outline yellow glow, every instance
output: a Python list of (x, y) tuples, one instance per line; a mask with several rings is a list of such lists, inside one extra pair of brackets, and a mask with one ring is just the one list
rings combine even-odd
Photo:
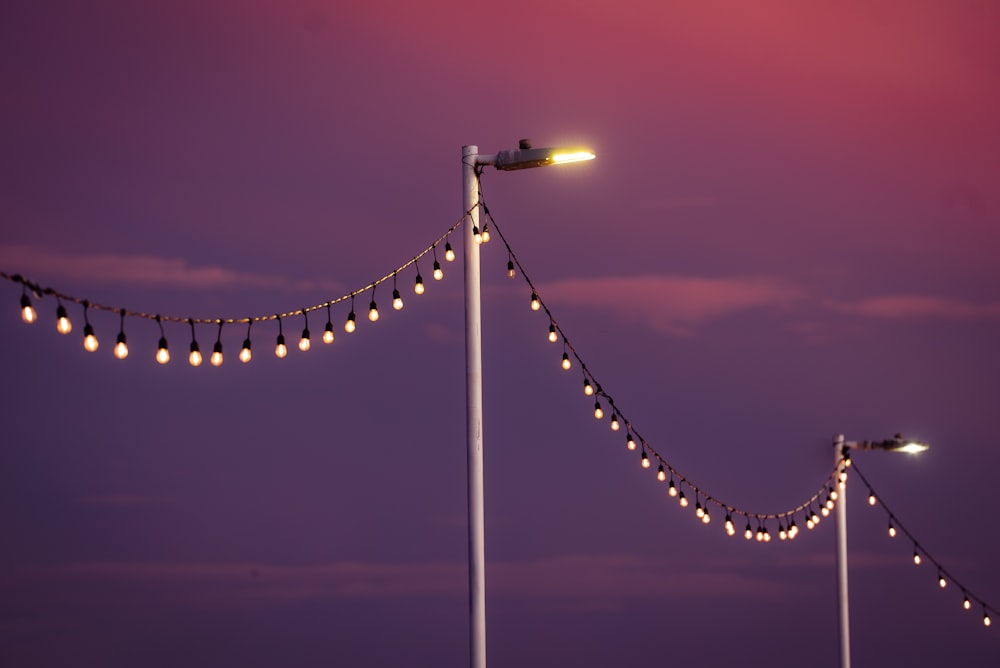
[(753, 532), (749, 524), (748, 524), (745, 529), (744, 536), (747, 541), (752, 540), (753, 536)]
[(24, 322), (29, 324), (34, 323), (37, 319), (37, 313), (33, 307), (29, 303), (22, 308), (22, 318)]
[(92, 331), (85, 334), (84, 341), (84, 345), (85, 349), (89, 352), (95, 352), (99, 346), (99, 342), (97, 338)]
[(679, 497), (679, 505), (682, 507), (687, 507), (689, 503), (683, 492), (680, 492)]
[(243, 347), (239, 354), (239, 358), (242, 363), (247, 363), (251, 361), (252, 357), (252, 350), (248, 347)]
[(571, 361), (567, 353), (563, 354), (561, 365), (564, 370), (569, 370), (571, 367)]
[(69, 334), (72, 330), (72, 325), (70, 321), (67, 316), (63, 315), (57, 318), (57, 331), (61, 334)]
[(783, 526), (779, 526), (779, 539), (783, 541), (787, 539), (788, 535), (787, 531)]
[(557, 153), (552, 156), (552, 164), (566, 164), (591, 160), (596, 159), (596, 154), (590, 151), (584, 150), (562, 153)]
[(989, 613), (984, 612), (983, 621), (984, 626), (988, 626), (987, 627), (991, 626), (992, 621), (988, 614)]
[(915, 565), (920, 565), (922, 559), (919, 553), (915, 551), (913, 555), (913, 561)]
[(398, 291), (394, 290), (394, 294), (392, 304), (393, 309), (398, 311), (403, 309), (404, 305), (403, 301)]
[(532, 293), (531, 300), (531, 305), (530, 303), (531, 310), (536, 311), (540, 310), (541, 304), (539, 299), (536, 293)]
[(808, 530), (812, 530), (815, 526), (815, 522), (813, 521), (811, 517), (807, 519), (806, 524)]
[(895, 527), (890, 523), (889, 527), (888, 528), (888, 535), (891, 537), (895, 537), (897, 533)]
[(662, 465), (660, 465), (657, 472), (657, 479), (662, 482), (666, 480), (666, 473)]
[(610, 423), (610, 427), (612, 431), (619, 431), (620, 427), (617, 415), (613, 415)]
[(704, 508), (700, 505), (700, 502), (696, 502), (696, 509), (695, 513), (698, 518), (702, 518), (704, 516), (705, 512)]
[(829, 495), (831, 500), (836, 501), (838, 497), (838, 492), (835, 490), (831, 490), (830, 495)]
[(369, 320), (372, 322), (376, 322), (379, 318), (379, 312), (374, 302), (372, 302), (368, 316)]
[(125, 359), (128, 355), (128, 348), (124, 340), (119, 340), (116, 344), (114, 350), (114, 356), (118, 359)]
[(443, 271), (441, 268), (439, 263), (435, 260), (433, 271), (433, 278), (436, 280), (442, 280), (443, 276)]
[(210, 356), (210, 364), (215, 367), (221, 366), (224, 360), (222, 351), (214, 351)]
[(349, 314), (349, 316), (344, 326), (345, 332), (350, 333), (354, 332), (356, 330), (356, 326), (355, 315), (353, 311)]
[(155, 357), (157, 362), (162, 365), (168, 363), (170, 359), (170, 355), (168, 349), (164, 346), (158, 348), (157, 352)]
[(287, 347), (285, 343), (281, 342), (276, 345), (275, 350), (275, 355), (279, 358), (283, 358), (287, 356)]
[(584, 393), (587, 397), (593, 395), (594, 391), (588, 379), (584, 379), (583, 383), (584, 389)]
[(329, 344), (334, 343), (335, 337), (332, 325), (328, 324), (323, 334), (322, 339), (325, 344)]
[(311, 346), (311, 342), (309, 336), (304, 336), (299, 339), (298, 346), (299, 350), (303, 352), (310, 350)]
[(424, 294), (425, 289), (422, 277), (418, 275), (415, 282), (414, 289), (415, 294), (420, 295)]
[(627, 450), (633, 451), (637, 448), (634, 438), (629, 434), (627, 438)]
[(473, 227), (473, 239), (476, 244), (482, 244), (484, 239), (482, 234), (477, 227)]
[(445, 257), (446, 261), (451, 262), (455, 260), (456, 256), (454, 251), (449, 242), (446, 244)]
[(671, 480), (668, 487), (668, 492), (669, 496), (673, 497), (677, 496), (678, 492), (673, 480)]
[(484, 225), (484, 227), (481, 236), (481, 242), (485, 244), (489, 242), (491, 238), (491, 235), (488, 226)]
[(651, 464), (649, 459), (645, 451), (643, 451), (641, 457), (641, 464), (642, 468), (649, 468)]
[(826, 506), (821, 507), (821, 513), (823, 517), (828, 517), (831, 509)]
[(599, 402), (595, 403), (594, 415), (595, 419), (602, 419), (604, 415), (604, 412)]
[(549, 329), (548, 336), (548, 340), (553, 343), (557, 342), (558, 338), (557, 332), (555, 328), (554, 324), (551, 324)]
[(907, 442), (896, 450), (898, 451), (911, 454), (922, 453), (930, 448), (925, 444), (917, 442)]
[(939, 580), (938, 581), (939, 587), (943, 589), (947, 587), (947, 583), (946, 579), (942, 576), (939, 576)]
[(202, 362), (202, 356), (199, 350), (195, 349), (190, 351), (189, 358), (189, 364), (194, 367), (200, 366)]
[(963, 600), (963, 607), (966, 611), (967, 610), (971, 609), (971, 602), (967, 595), (965, 596)]
[(872, 493), (871, 493), (868, 498), (868, 502), (870, 506), (875, 506), (877, 502), (876, 496)]
[(707, 510), (705, 510), (701, 519), (702, 519), (702, 523), (706, 525), (710, 523), (711, 519), (710, 515)]

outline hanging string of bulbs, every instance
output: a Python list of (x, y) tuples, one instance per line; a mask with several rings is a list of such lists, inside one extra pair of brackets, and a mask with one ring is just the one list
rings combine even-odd
[(957, 580), (913, 535), (903, 524), (876, 492), (870, 482), (850, 459), (849, 454), (845, 453), (844, 460), (844, 468), (850, 468), (868, 488), (868, 507), (880, 506), (887, 516), (887, 534), (889, 538), (895, 538), (901, 533), (905, 535), (913, 545), (912, 562), (919, 567), (926, 561), (931, 565), (936, 574), (937, 583), (940, 589), (947, 589), (950, 584), (962, 593), (961, 605), (964, 610), (971, 611), (974, 603), (982, 612), (982, 625), (989, 627), (992, 623), (991, 613), (994, 615), (998, 614), (998, 609), (990, 605)]
[(113, 312), (119, 316), (119, 329), (113, 350), (116, 359), (125, 359), (129, 354), (125, 325), (126, 317), (155, 321), (160, 335), (155, 354), (157, 363), (166, 364), (172, 359), (163, 323), (178, 323), (189, 325), (191, 337), (188, 358), (189, 365), (196, 367), (202, 364), (203, 358), (197, 338), (196, 325), (214, 325), (218, 328), (209, 361), (212, 366), (219, 366), (224, 362), (222, 332), (225, 325), (247, 325), (246, 334), (237, 359), (246, 364), (252, 360), (251, 327), (258, 323), (276, 321), (278, 328), (274, 352), (278, 358), (286, 358), (288, 350), (284, 333), (284, 321), (301, 316), (303, 327), (298, 343), (298, 349), (304, 352), (311, 349), (310, 313), (325, 310), (326, 322), (320, 339), (327, 344), (333, 343), (335, 336), (331, 307), (350, 300), (350, 311), (342, 327), (347, 334), (356, 331), (355, 297), (370, 291), (368, 320), (375, 323), (380, 316), (375, 297), (376, 288), (385, 283), (392, 281), (392, 309), (402, 310), (404, 304), (397, 280), (399, 273), (413, 266), (416, 271), (413, 287), (415, 295), (424, 295), (425, 286), (418, 262), (428, 254), (433, 256), (432, 276), (435, 281), (443, 280), (444, 273), (437, 255), (437, 247), (444, 241), (444, 260), (452, 263), (456, 256), (449, 239), (469, 215), (468, 211), (431, 244), (406, 262), (368, 284), (349, 293), (309, 307), (280, 313), (239, 318), (214, 318), (208, 319), (159, 315), (101, 304), (66, 294), (40, 285), (18, 274), (0, 273), (0, 278), (22, 285), (20, 303), (22, 319), (26, 324), (33, 324), (40, 318), (31, 297), (38, 301), (48, 296), (56, 300), (56, 328), (59, 333), (69, 335), (74, 328), (66, 307), (67, 303), (81, 305), (83, 314), (83, 344), (86, 351), (95, 352), (99, 347), (99, 340), (89, 317), (91, 311)]

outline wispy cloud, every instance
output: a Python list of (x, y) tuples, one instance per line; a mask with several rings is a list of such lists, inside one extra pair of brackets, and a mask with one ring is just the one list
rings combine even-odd
[(778, 279), (762, 277), (728, 278), (711, 278), (659, 275), (630, 277), (606, 277), (570, 279), (539, 287), (544, 299), (602, 310), (626, 319), (646, 321), (654, 330), (678, 336), (691, 335), (696, 327), (734, 313), (755, 309), (785, 307), (801, 297), (802, 290)]
[(34, 279), (44, 277), (107, 283), (126, 283), (207, 290), (235, 287), (246, 287), (328, 291), (336, 293), (344, 287), (337, 282), (324, 280), (295, 280), (280, 276), (251, 272), (242, 272), (218, 266), (192, 266), (186, 260), (178, 258), (164, 258), (146, 255), (87, 255), (69, 254), (22, 244), (0, 245), (0, 265), (11, 272), (18, 272)]
[(843, 313), (880, 318), (942, 318), (959, 319), (992, 318), (1000, 317), (1000, 303), (978, 303), (961, 300), (938, 297), (913, 295), (900, 295), (865, 299), (854, 302), (832, 302), (828, 305), (834, 310)]

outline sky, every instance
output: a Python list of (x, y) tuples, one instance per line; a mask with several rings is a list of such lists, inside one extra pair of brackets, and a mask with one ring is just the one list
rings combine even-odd
[[(575, 352), (654, 452), (712, 498), (752, 513), (782, 513), (810, 499), (833, 469), (833, 439), (878, 440), (900, 433), (932, 444), (922, 456), (859, 451), (853, 458), (882, 501), (871, 509), (860, 478), (848, 477), (852, 657), (858, 665), (973, 665), (1000, 658), (1000, 627), (983, 628), (981, 607), (965, 612), (955, 583), (940, 591), (933, 562), (915, 566), (909, 537), (888, 538), (886, 506), (929, 554), (978, 598), (1000, 606), (1000, 540), (993, 529), (1000, 397), (1000, 87), (999, 7), (992, 2), (511, 2), (128, 1), (10, 1), (0, 9), (0, 270), (94, 303), (177, 318), (230, 319), (286, 313), (342, 298), (405, 265), (462, 219), (461, 148), (470, 144), (490, 154), (530, 137), (535, 146), (587, 145), (599, 158), (583, 165), (481, 175), (489, 211)], [(33, 298), (39, 322), (21, 322), (19, 284), (0, 282), (4, 430), (0, 442), (0, 664), (15, 666), (468, 665), (464, 302), (461, 252), (438, 283), (422, 257), (426, 294), (413, 295), (414, 266), (398, 271), (404, 310), (388, 309), (390, 284), (376, 288), (382, 319), (363, 319), (371, 291), (358, 294), (358, 330), (343, 333), (348, 303), (334, 304), (335, 342), (319, 343), (325, 312), (312, 316), (313, 350), (274, 357), (275, 321), (254, 324), (252, 362), (236, 361), (245, 325), (223, 326), (224, 365), (192, 367), (183, 360), (192, 332), (184, 323), (164, 323), (173, 358), (165, 367), (153, 361), (160, 330), (151, 319), (125, 318), (130, 356), (112, 357), (119, 316), (90, 309), (100, 349), (83, 350), (83, 307), (67, 301), (73, 332), (57, 333), (53, 297)], [(530, 287), (506, 276), (507, 251), (497, 235), (482, 248), (488, 663), (492, 666), (838, 666), (834, 522), (765, 545), (726, 535), (718, 512), (707, 527), (672, 499), (581, 391), (582, 366), (560, 370), (561, 345), (546, 341), (549, 318), (528, 308)], [(206, 354), (219, 332), (200, 324), (195, 335)], [(299, 316), (282, 320), (290, 344), (304, 324)], [(447, 239), (461, 250), (461, 227)]]

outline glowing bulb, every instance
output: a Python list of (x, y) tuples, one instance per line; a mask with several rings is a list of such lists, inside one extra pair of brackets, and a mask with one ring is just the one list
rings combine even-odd
[(789, 525), (788, 533), (790, 539), (794, 539), (798, 533), (798, 528), (793, 518)]
[(87, 323), (84, 329), (84, 347), (89, 352), (95, 352), (99, 346), (99, 342), (91, 325)]
[(992, 623), (991, 619), (986, 611), (984, 610), (983, 618), (983, 622), (984, 626), (989, 627)]
[(770, 542), (771, 540), (771, 536), (766, 526), (765, 525), (763, 532), (763, 536), (764, 542)]
[(473, 226), (473, 239), (476, 244), (480, 244), (483, 242), (483, 238), (482, 234), (477, 226)]
[(826, 501), (825, 506), (827, 509), (832, 510), (834, 507), (834, 498), (831, 494)]
[(536, 311), (541, 310), (541, 304), (539, 299), (536, 293), (532, 292), (531, 300), (530, 305), (531, 310)]
[(298, 343), (298, 347), (300, 351), (304, 352), (310, 350), (311, 346), (310, 333), (308, 329), (304, 329)]
[(963, 607), (966, 611), (971, 609), (971, 602), (968, 596), (964, 594), (963, 603)]
[(787, 531), (784, 526), (779, 524), (779, 539), (783, 541), (787, 539), (788, 535)]
[(821, 521), (821, 520), (820, 516), (819, 516), (814, 513), (813, 512), (812, 517), (812, 518), (814, 525), (818, 525)]
[(246, 338), (239, 354), (239, 358), (242, 363), (246, 363), (250, 362), (252, 358), (251, 343), (250, 339)]
[(808, 517), (806, 523), (807, 528), (808, 530), (812, 530), (815, 526), (815, 522), (813, 521), (812, 517)]
[(356, 329), (356, 319), (355, 312), (352, 310), (349, 314), (348, 318), (344, 326), (345, 332), (350, 333), (354, 332)]
[(756, 538), (757, 542), (763, 542), (765, 538), (764, 539), (764, 534), (763, 530), (759, 525), (756, 534)]
[(210, 364), (215, 367), (221, 366), (224, 360), (221, 341), (217, 341), (214, 345), (212, 353), (210, 357)]
[(451, 242), (446, 242), (445, 251), (445, 257), (446, 261), (450, 262), (454, 261), (456, 256), (454, 251), (450, 243)]
[(335, 337), (334, 333), (334, 329), (332, 323), (328, 321), (325, 327), (322, 339), (325, 344), (330, 344), (334, 342)]
[(745, 530), (744, 536), (747, 541), (752, 540), (753, 536), (753, 532), (750, 524), (748, 520)]
[(661, 482), (666, 481), (666, 473), (664, 468), (662, 464), (660, 464), (657, 471), (657, 479)]
[(613, 415), (610, 423), (610, 427), (612, 431), (617, 431), (621, 428), (618, 420), (617, 415)]
[(200, 352), (198, 343), (196, 341), (192, 341), (190, 348), (189, 358), (188, 360), (190, 365), (194, 367), (200, 366), (202, 362), (202, 356)]
[(484, 225), (481, 236), (481, 243), (489, 243), (491, 236), (488, 225)]
[(835, 490), (831, 490), (829, 496), (829, 497), (832, 501), (836, 501), (838, 497), (838, 492)]
[(276, 341), (275, 354), (277, 358), (283, 358), (287, 356), (287, 348), (283, 334), (279, 334)]
[(705, 512), (699, 501), (697, 502), (696, 503), (696, 508), (695, 512), (696, 516), (700, 519), (704, 516)]
[(116, 344), (114, 350), (114, 356), (118, 359), (125, 359), (128, 355), (128, 349), (124, 332), (120, 332), (117, 337)]
[(161, 337), (158, 343), (158, 347), (155, 358), (158, 363), (162, 365), (169, 363), (170, 357), (166, 337)]
[(424, 294), (425, 289), (423, 281), (422, 276), (418, 273), (415, 280), (414, 289), (415, 294), (420, 295)]
[(594, 415), (595, 419), (602, 419), (604, 415), (604, 412), (599, 402), (600, 401), (595, 402)]
[(435, 280), (441, 280), (443, 277), (443, 271), (441, 268), (439, 261), (435, 260), (434, 262), (432, 275)]
[(591, 396), (594, 392), (593, 388), (589, 382), (589, 380), (585, 378), (583, 382), (583, 391), (586, 396)]
[(643, 449), (641, 456), (641, 468), (649, 468), (651, 464), (646, 452)]
[(668, 490), (668, 495), (672, 497), (676, 497), (678, 493), (678, 490), (672, 478), (669, 483)]
[(687, 507), (689, 503), (683, 491), (680, 490), (678, 500), (680, 507)]
[(563, 353), (561, 365), (564, 370), (569, 370), (571, 367), (571, 362), (568, 353)]
[(34, 323), (37, 319), (37, 313), (33, 307), (30, 299), (26, 293), (21, 296), (21, 306), (22, 318), (24, 322), (29, 324)]
[(512, 260), (509, 260), (507, 264), (507, 274), (509, 278), (514, 278), (516, 274), (515, 266)]
[(370, 304), (370, 308), (369, 312), (368, 317), (371, 322), (376, 322), (379, 318), (379, 313), (374, 299)]
[(871, 492), (868, 498), (868, 502), (870, 506), (875, 506), (877, 502), (876, 495), (872, 492)]
[(57, 331), (61, 334), (66, 334), (70, 333), (72, 329), (72, 325), (68, 317), (65, 307), (60, 303), (57, 309)]
[(895, 537), (897, 532), (894, 526), (890, 521), (888, 528), (888, 535), (891, 537)]
[(553, 343), (557, 342), (558, 338), (558, 335), (554, 324), (550, 324), (548, 335), (548, 340)]
[(830, 510), (828, 506), (823, 506), (820, 510), (821, 513), (823, 517), (828, 517), (830, 512)]
[[(852, 462), (850, 454), (845, 453), (843, 457), (843, 464), (846, 469), (851, 466)], [(842, 474), (846, 479), (846, 472), (842, 472)]]
[(940, 588), (944, 589), (947, 585), (947, 582), (943, 575), (939, 574), (938, 583)]
[(727, 535), (732, 536), (735, 534), (735, 527), (730, 514), (727, 513), (724, 526), (726, 531)]
[(627, 437), (626, 445), (628, 450), (633, 451), (635, 450), (637, 446), (633, 436), (629, 433)]
[(398, 290), (394, 288), (392, 295), (392, 305), (393, 309), (398, 311), (402, 309), (404, 305), (400, 294)]
[(913, 561), (915, 565), (920, 565), (920, 564), (922, 560), (920, 554), (915, 548), (913, 556)]

